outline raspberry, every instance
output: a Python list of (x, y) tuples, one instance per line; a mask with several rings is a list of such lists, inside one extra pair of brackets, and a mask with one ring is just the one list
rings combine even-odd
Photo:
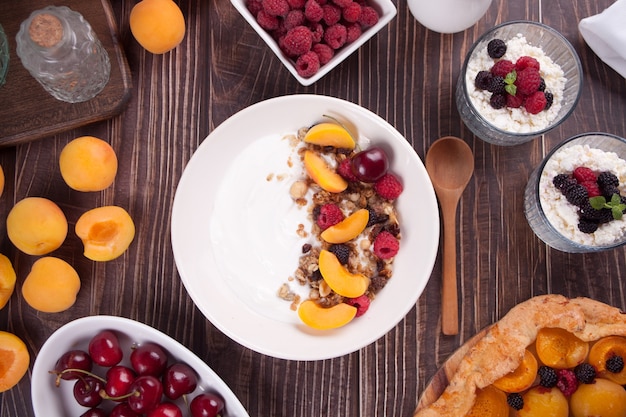
[(347, 37), (347, 30), (345, 26), (338, 23), (327, 28), (324, 34), (324, 40), (327, 45), (333, 49), (338, 49), (345, 44)]
[(305, 5), (305, 0), (287, 0), (287, 1), (290, 6), (292, 10), (299, 9), (303, 9)]
[(580, 183), (587, 182), (596, 182), (597, 178), (594, 172), (589, 168), (582, 166), (574, 169), (572, 176)]
[(493, 39), (488, 43), (487, 48), (488, 54), (490, 57), (495, 59), (500, 58), (505, 54), (507, 49), (506, 44), (503, 40), (499, 39)]
[(595, 181), (585, 181), (580, 184), (587, 190), (588, 196), (590, 198), (602, 195), (600, 191), (599, 187)]
[(322, 24), (317, 22), (311, 22), (309, 26), (312, 33), (313, 43), (316, 44), (322, 41), (324, 32), (324, 28)]
[(313, 22), (317, 22), (321, 21), (324, 16), (324, 13), (321, 5), (315, 0), (307, 0), (305, 4), (305, 10), (304, 8), (305, 16), (309, 21)]
[(246, 6), (252, 15), (256, 17), (257, 15), (263, 8), (262, 2), (259, 0), (249, 0), (246, 2)]
[(538, 70), (535, 68), (529, 67), (525, 69), (517, 72), (515, 84), (517, 87), (518, 92), (524, 95), (530, 95), (538, 91), (539, 86), (541, 82), (541, 77)]
[(293, 57), (303, 55), (311, 49), (313, 40), (312, 39), (312, 34), (310, 29), (304, 26), (297, 26), (297, 27), (290, 29), (285, 36), (282, 45), (282, 47), (285, 53)]
[(403, 187), (398, 178), (394, 175), (390, 173), (386, 173), (374, 184), (374, 188), (377, 193), (382, 197), (389, 200), (396, 200), (403, 191)]
[(319, 213), (317, 213), (316, 220), (317, 225), (323, 230), (324, 230), (340, 222), (344, 219), (344, 215), (340, 208), (337, 205), (330, 203), (322, 205), (319, 209)]
[(518, 393), (509, 393), (507, 396), (507, 404), (514, 409), (518, 411), (522, 409), (524, 405), (524, 401), (522, 395)]
[(606, 360), (606, 364), (605, 365), (607, 370), (612, 373), (619, 373), (623, 370), (624, 366), (624, 361), (622, 357), (623, 356), (615, 355)]
[(265, 10), (260, 10), (256, 16), (256, 20), (263, 29), (271, 31), (277, 29), (278, 29), (280, 23), (278, 18), (267, 13)]
[(342, 9), (346, 7), (354, 1), (350, 0), (332, 0), (332, 2)]
[(342, 265), (346, 265), (348, 263), (350, 254), (350, 249), (347, 245), (339, 244), (334, 244), (329, 247), (329, 252), (333, 253), (337, 258)]
[(493, 75), (502, 77), (503, 78), (515, 69), (515, 65), (511, 61), (507, 60), (500, 60), (495, 63), (490, 70)]
[(483, 90), (487, 90), (490, 84), (492, 76), (492, 74), (488, 71), (483, 70), (478, 72), (475, 79), (475, 86), (479, 89)]
[(523, 56), (519, 58), (518, 59), (515, 64), (515, 68), (517, 71), (521, 71), (529, 67), (537, 69), (539, 72), (540, 68), (540, 65), (538, 61), (534, 58), (529, 56)]
[(571, 396), (576, 390), (578, 386), (578, 381), (577, 381), (573, 371), (566, 369), (561, 369), (557, 371), (558, 379), (557, 386), (566, 397)]
[(361, 15), (359, 19), (359, 22), (363, 28), (367, 28), (373, 26), (378, 23), (379, 17), (378, 13), (375, 9), (370, 6), (363, 6), (362, 8)]
[(296, 9), (290, 11), (285, 17), (283, 21), (283, 26), (284, 24), (285, 29), (289, 30), (294, 28), (305, 24), (305, 20), (304, 11)]
[(370, 304), (370, 300), (368, 296), (364, 294), (356, 298), (345, 299), (345, 303), (352, 306), (357, 307), (357, 312), (355, 317), (359, 317), (366, 313)]
[(558, 376), (556, 372), (553, 368), (543, 365), (538, 368), (538, 375), (540, 379), (540, 385), (545, 388), (551, 388), (557, 385), (558, 380)]
[[(337, 172), (340, 176), (349, 181), (352, 182), (358, 181), (357, 177), (354, 174), (351, 167), (351, 160), (347, 158), (346, 160), (341, 161), (337, 169)], [(326, 45), (322, 44), (318, 44), (325, 47), (333, 51), (331, 48)], [(316, 44), (314, 48), (318, 46)]]
[(399, 242), (397, 238), (388, 231), (381, 231), (376, 237), (374, 241), (374, 247), (373, 251), (375, 255), (381, 259), (391, 259), (398, 253), (399, 249)]
[(286, 0), (262, 0), (263, 8), (269, 15), (278, 16), (285, 17), (290, 10), (290, 7)]
[(507, 94), (506, 97), (506, 106), (512, 108), (520, 108), (524, 102), (524, 98), (523, 97), (519, 95), (515, 95)]
[(339, 22), (341, 18), (342, 13), (340, 8), (332, 4), (327, 4), (321, 7), (324, 13), (323, 17), (323, 21), (329, 26), (331, 26)]
[(347, 22), (353, 23), (358, 21), (360, 17), (362, 8), (359, 4), (355, 2), (351, 2), (343, 8), (342, 13), (343, 19)]
[(544, 93), (540, 91), (536, 91), (536, 92), (528, 96), (524, 102), (524, 106), (528, 113), (533, 114), (537, 114), (544, 110), (546, 106), (546, 101)]
[(500, 93), (494, 93), (490, 98), (490, 104), (492, 108), (496, 109), (500, 109), (505, 107), (507, 103), (507, 99), (506, 94)]
[(362, 32), (360, 24), (356, 23), (347, 23), (346, 28), (347, 32), (346, 43), (350, 43), (355, 41), (356, 40), (361, 36)]
[[(312, 46), (312, 51), (318, 55), (318, 60), (319, 58), (320, 65), (324, 65), (330, 61), (334, 55), (334, 50), (327, 45), (322, 43), (318, 43)], [(352, 181), (356, 181), (356, 177), (352, 173), (349, 162), (348, 160), (348, 169), (351, 176), (350, 178), (344, 176), (345, 179)], [(345, 161), (341, 161), (345, 163)], [(340, 173), (342, 176), (344, 175)]]
[(581, 363), (574, 368), (574, 373), (578, 381), (585, 384), (592, 384), (596, 376), (596, 371), (594, 366), (588, 363)]
[(318, 56), (315, 52), (309, 51), (301, 55), (300, 55), (296, 61), (296, 69), (298, 74), (303, 77), (307, 78), (312, 76), (318, 72), (320, 67), (320, 64)]

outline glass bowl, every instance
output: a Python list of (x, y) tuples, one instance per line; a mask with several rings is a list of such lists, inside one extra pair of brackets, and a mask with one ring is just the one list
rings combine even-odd
[(6, 75), (8, 71), (9, 63), (9, 55), (8, 40), (2, 26), (0, 24), (0, 87), (4, 84), (6, 79)]
[[(510, 146), (527, 142), (553, 129), (569, 117), (578, 102), (582, 88), (582, 69), (578, 55), (570, 43), (557, 31), (543, 24), (529, 21), (512, 21), (494, 27), (481, 36), (470, 49), (466, 57), (457, 83), (456, 94), (457, 108), (464, 123), (474, 134), (483, 140), (492, 144)], [(509, 59), (514, 62), (521, 55), (529, 55), (535, 57), (543, 64), (545, 60), (539, 56), (537, 48), (541, 49), (545, 55), (562, 69), (563, 73), (561, 77), (544, 65), (540, 71), (547, 84), (546, 90), (554, 93), (554, 102), (552, 106), (536, 115), (531, 115), (523, 109), (511, 109), (507, 107), (497, 110), (490, 107), (487, 101), (490, 93), (478, 90), (473, 83), (479, 70), (489, 70), (495, 61), (487, 55), (487, 44), (493, 39), (500, 39), (507, 42), (522, 35), (531, 47), (517, 48), (509, 47), (506, 54), (500, 59)], [(550, 89), (550, 85), (564, 88)]]
[(626, 195), (626, 139), (611, 134), (594, 132), (581, 134), (564, 141), (552, 150), (530, 176), (525, 192), (524, 202), (525, 214), (529, 224), (536, 235), (549, 246), (560, 251), (573, 253), (596, 252), (612, 249), (626, 244), (626, 215), (619, 220), (612, 219), (606, 223), (600, 223), (594, 233), (584, 233), (579, 230), (581, 208), (569, 203), (563, 193), (557, 189), (552, 180), (557, 174), (571, 174), (575, 168), (582, 166), (589, 168), (597, 175), (601, 172), (609, 171), (616, 175), (619, 181), (620, 197)]

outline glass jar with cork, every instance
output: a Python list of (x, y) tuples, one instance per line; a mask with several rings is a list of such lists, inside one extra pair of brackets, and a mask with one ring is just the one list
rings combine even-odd
[(86, 101), (96, 96), (107, 84), (110, 74), (110, 61), (107, 53), (89, 24), (82, 15), (64, 6), (49, 6), (33, 12), (21, 25), (16, 37), (17, 45), (17, 53), (23, 65), (45, 90), (58, 100), (73, 103)]

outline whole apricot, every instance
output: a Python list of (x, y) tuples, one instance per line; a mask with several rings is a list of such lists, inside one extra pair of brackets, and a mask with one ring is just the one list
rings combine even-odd
[(82, 240), (84, 247), (84, 255), (89, 259), (96, 261), (108, 261), (117, 258), (127, 250), (134, 238), (135, 232), (134, 222), (126, 210), (117, 206), (105, 206), (90, 210), (81, 215), (75, 226), (75, 230), (78, 237)]
[(27, 371), (29, 366), (30, 356), (27, 348), (23, 341), (17, 336), (11, 333), (4, 331), (0, 331), (0, 393), (8, 390), (15, 386), (20, 381)]
[(602, 378), (597, 378), (593, 384), (582, 384), (578, 388), (572, 395), (570, 399), (571, 414), (575, 417), (600, 416), (605, 417), (622, 417), (626, 416), (626, 390), (620, 385), (616, 383)]
[(8, 237), (17, 248), (28, 255), (45, 255), (59, 248), (67, 236), (68, 226), (67, 220), (62, 210), (53, 201), (40, 197), (28, 197), (19, 201), (10, 211), (6, 219)]
[(523, 396), (524, 404), (522, 409), (516, 412), (515, 416), (522, 417), (568, 417), (569, 413), (569, 405), (567, 399), (558, 387), (546, 388), (539, 386), (535, 386), (526, 392)]
[(77, 273), (73, 267), (65, 261), (55, 257), (42, 257), (33, 264), (30, 272), (24, 281), (22, 288), (22, 294), (27, 303), (33, 308), (39, 311), (49, 313), (61, 312), (68, 309), (74, 304), (81, 285), (80, 279)]
[(69, 187), (75, 190), (87, 192), (94, 191), (100, 191), (109, 187), (113, 182), (117, 173), (118, 163), (116, 154), (110, 144), (103, 140), (92, 136), (83, 136), (73, 140), (66, 145), (61, 152), (59, 160), (60, 171), (63, 178)]
[(16, 274), (11, 262), (4, 254), (0, 254), (0, 309), (2, 309), (7, 303), (14, 291), (16, 279)]
[(133, 35), (140, 45), (148, 51), (155, 54), (162, 54), (171, 50), (181, 43), (185, 34), (185, 20), (181, 10), (176, 3), (171, 0), (142, 0), (133, 7), (130, 14), (130, 28)]
[(470, 411), (465, 417), (509, 417), (509, 407), (507, 403), (507, 398), (506, 394), (495, 387), (490, 385), (478, 391), (472, 407)]

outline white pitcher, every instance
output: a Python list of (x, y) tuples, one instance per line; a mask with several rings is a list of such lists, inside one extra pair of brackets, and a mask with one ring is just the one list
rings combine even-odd
[(408, 0), (408, 4), (411, 14), (423, 25), (433, 31), (443, 33), (454, 33), (462, 31), (474, 25), (485, 13), (493, 0)]

